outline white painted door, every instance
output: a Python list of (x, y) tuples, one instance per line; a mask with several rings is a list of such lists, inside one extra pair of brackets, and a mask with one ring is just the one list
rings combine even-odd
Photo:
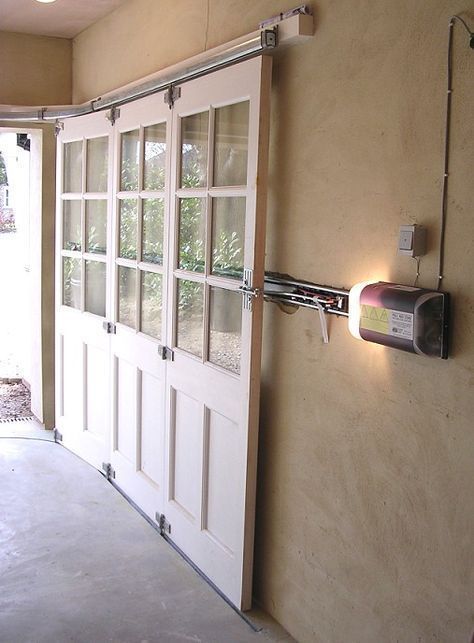
[(115, 473), (115, 482), (153, 519), (163, 506), (165, 394), (166, 363), (160, 355), (159, 349), (165, 342), (166, 318), (163, 312), (166, 308), (167, 266), (167, 230), (169, 158), (171, 113), (161, 93), (129, 104), (120, 108), (120, 116), (115, 125), (114, 228), (114, 271), (113, 286), (115, 333), (111, 337), (112, 361), (112, 406), (113, 428), (111, 463)]
[[(250, 60), (181, 85), (181, 95), (170, 110), (160, 93), (122, 107), (112, 135), (104, 113), (67, 121), (59, 139), (58, 309), (58, 425), (66, 445), (100, 469), (103, 462), (111, 462), (116, 484), (151, 518), (163, 513), (171, 527), (170, 538), (238, 608), (249, 609), (251, 601), (259, 397), (269, 104), (271, 59), (264, 57)], [(106, 158), (108, 152), (108, 170), (92, 167)], [(103, 321), (112, 322), (113, 333), (104, 332)], [(168, 360), (161, 359), (160, 347), (167, 347)]]
[(57, 304), (56, 327), (56, 373), (57, 383), (56, 426), (61, 433), (66, 446), (100, 469), (110, 450), (109, 391), (109, 346), (110, 340), (103, 326), (110, 313), (108, 256), (110, 247), (110, 197), (111, 179), (109, 167), (112, 156), (112, 129), (103, 112), (66, 121), (58, 137), (57, 174), (58, 197), (57, 204), (57, 260), (56, 299)]
[(182, 85), (180, 98), (174, 105), (172, 134), (171, 209), (168, 326), (168, 343), (175, 357), (167, 363), (166, 495), (164, 512), (171, 527), (170, 537), (223, 593), (239, 608), (246, 609), (251, 606), (251, 594), (260, 368), (262, 297), (244, 296), (240, 291), (245, 273), (254, 288), (263, 289), (268, 113), (271, 61), (266, 58), (257, 58)]

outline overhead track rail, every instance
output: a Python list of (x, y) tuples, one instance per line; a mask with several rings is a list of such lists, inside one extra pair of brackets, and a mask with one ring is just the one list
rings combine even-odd
[(108, 109), (113, 109), (122, 105), (176, 86), (228, 66), (256, 56), (269, 53), (286, 45), (294, 44), (305, 40), (313, 35), (313, 18), (306, 7), (302, 5), (291, 12), (288, 18), (279, 18), (278, 24), (269, 26), (212, 49), (132, 83), (121, 89), (113, 91), (79, 105), (36, 107), (0, 106), (0, 121), (27, 122), (51, 122), (84, 115)]

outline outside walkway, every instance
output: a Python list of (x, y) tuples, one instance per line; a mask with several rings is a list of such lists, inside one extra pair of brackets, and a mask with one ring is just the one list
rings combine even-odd
[(261, 630), (257, 633), (212, 590), (98, 472), (65, 449), (51, 441), (52, 435), (34, 422), (13, 422), (0, 425), (0, 590), (0, 641), (7, 643), (159, 643), (185, 642), (243, 643), (292, 640), (284, 631), (261, 615), (251, 614)]

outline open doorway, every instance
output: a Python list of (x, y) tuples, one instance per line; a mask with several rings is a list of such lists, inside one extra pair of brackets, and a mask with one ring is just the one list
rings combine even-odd
[(0, 137), (0, 335), (0, 420), (17, 420), (31, 417), (31, 352), (29, 344), (25, 339), (31, 337), (32, 333), (30, 326), (32, 319), (30, 307), (30, 218), (31, 214), (30, 201), (30, 160), (31, 140), (29, 134), (13, 132), (1, 132)]
[(54, 428), (54, 261), (55, 149), (54, 125), (28, 124), (27, 128), (4, 126), (0, 123), (0, 383), (0, 420), (20, 419), (26, 416), (35, 416), (45, 428)]

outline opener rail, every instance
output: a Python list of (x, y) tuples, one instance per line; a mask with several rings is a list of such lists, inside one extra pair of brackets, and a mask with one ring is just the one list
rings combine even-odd
[(264, 297), (266, 301), (310, 308), (318, 310), (322, 307), (325, 313), (348, 317), (348, 303), (349, 291), (344, 289), (339, 289), (304, 281), (297, 280), (288, 275), (283, 275), (276, 273), (267, 272), (265, 276)]

